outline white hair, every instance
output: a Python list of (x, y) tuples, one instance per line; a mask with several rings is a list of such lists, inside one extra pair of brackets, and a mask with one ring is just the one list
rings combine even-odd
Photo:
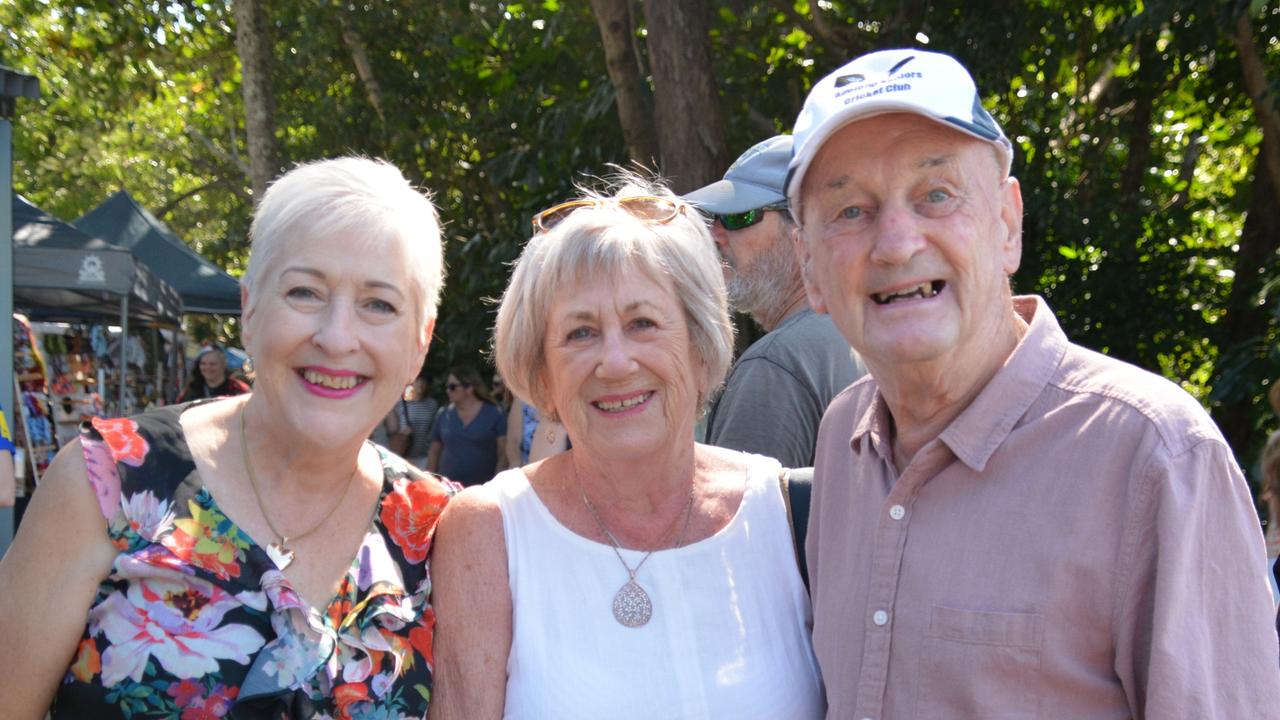
[(248, 298), (247, 304), (252, 306), (259, 280), (289, 241), (346, 231), (371, 240), (395, 240), (403, 243), (411, 260), (407, 269), (417, 295), (418, 320), (423, 321), (434, 318), (445, 278), (439, 218), (428, 191), (416, 189), (396, 167), (384, 161), (360, 157), (345, 157), (302, 164), (280, 177), (268, 189), (257, 207), (250, 231), (251, 247), (249, 264), (242, 279)]

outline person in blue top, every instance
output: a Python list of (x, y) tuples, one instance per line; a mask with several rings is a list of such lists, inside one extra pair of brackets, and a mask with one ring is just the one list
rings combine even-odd
[(446, 389), (449, 404), (441, 413), (432, 430), (427, 469), (467, 486), (485, 483), (506, 466), (505, 440), (507, 421), (504, 413), (493, 401), (478, 371), (473, 367), (461, 366), (453, 369), (448, 375)]

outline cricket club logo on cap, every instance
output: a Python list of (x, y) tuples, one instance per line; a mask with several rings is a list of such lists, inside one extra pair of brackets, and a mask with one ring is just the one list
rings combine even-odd
[(794, 152), (789, 163), (786, 193), (794, 210), (804, 174), (821, 147), (836, 131), (855, 120), (890, 112), (910, 112), (926, 116), (977, 138), (997, 144), (1009, 159), (1012, 152), (1011, 144), (992, 116), (983, 107), (974, 82), (968, 71), (952, 56), (918, 49), (897, 49), (876, 52), (861, 56), (820, 80), (809, 94), (794, 127)]

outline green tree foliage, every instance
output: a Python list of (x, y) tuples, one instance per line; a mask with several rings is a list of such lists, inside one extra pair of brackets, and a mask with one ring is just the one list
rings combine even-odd
[[(1211, 407), (1245, 460), (1261, 432), (1277, 423), (1260, 399), (1280, 373), (1276, 212), (1266, 212), (1280, 178), (1270, 179), (1259, 160), (1265, 133), (1244, 83), (1235, 22), (1246, 16), (1274, 99), (1280, 72), (1280, 9), (1273, 4), (1020, 0), (996, 8), (969, 0), (772, 0), (718, 1), (708, 39), (715, 60), (729, 157), (763, 137), (789, 128), (811, 83), (858, 52), (907, 44), (954, 53), (969, 66), (1016, 147), (1015, 167), (1026, 201), (1026, 234), (1017, 290), (1045, 294), (1073, 339), (1169, 376)], [(430, 362), (436, 367), (477, 359), (487, 346), (492, 306), (526, 237), (531, 213), (571, 194), (575, 184), (627, 157), (590, 3), (556, 1), (271, 0), (277, 139), (283, 164), (352, 152), (387, 157), (435, 194), (446, 224), (449, 279)], [(16, 188), (62, 217), (74, 217), (124, 185), (202, 252), (237, 272), (243, 267), (250, 204), (239, 70), (229, 0), (74, 2), (70, 0), (13, 0), (0, 7), (0, 61), (42, 78), (46, 98), (23, 107), (16, 128)], [(638, 67), (648, 75), (644, 12), (633, 2)]]

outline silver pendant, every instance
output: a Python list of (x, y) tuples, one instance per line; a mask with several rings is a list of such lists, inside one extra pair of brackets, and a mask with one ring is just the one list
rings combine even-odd
[(282, 571), (293, 562), (295, 555), (294, 551), (288, 548), (282, 543), (269, 543), (265, 549), (266, 553), (278, 569)]
[(617, 593), (613, 601), (613, 614), (616, 620), (624, 626), (633, 628), (642, 626), (648, 623), (652, 615), (652, 603), (647, 593), (633, 580), (629, 580)]

